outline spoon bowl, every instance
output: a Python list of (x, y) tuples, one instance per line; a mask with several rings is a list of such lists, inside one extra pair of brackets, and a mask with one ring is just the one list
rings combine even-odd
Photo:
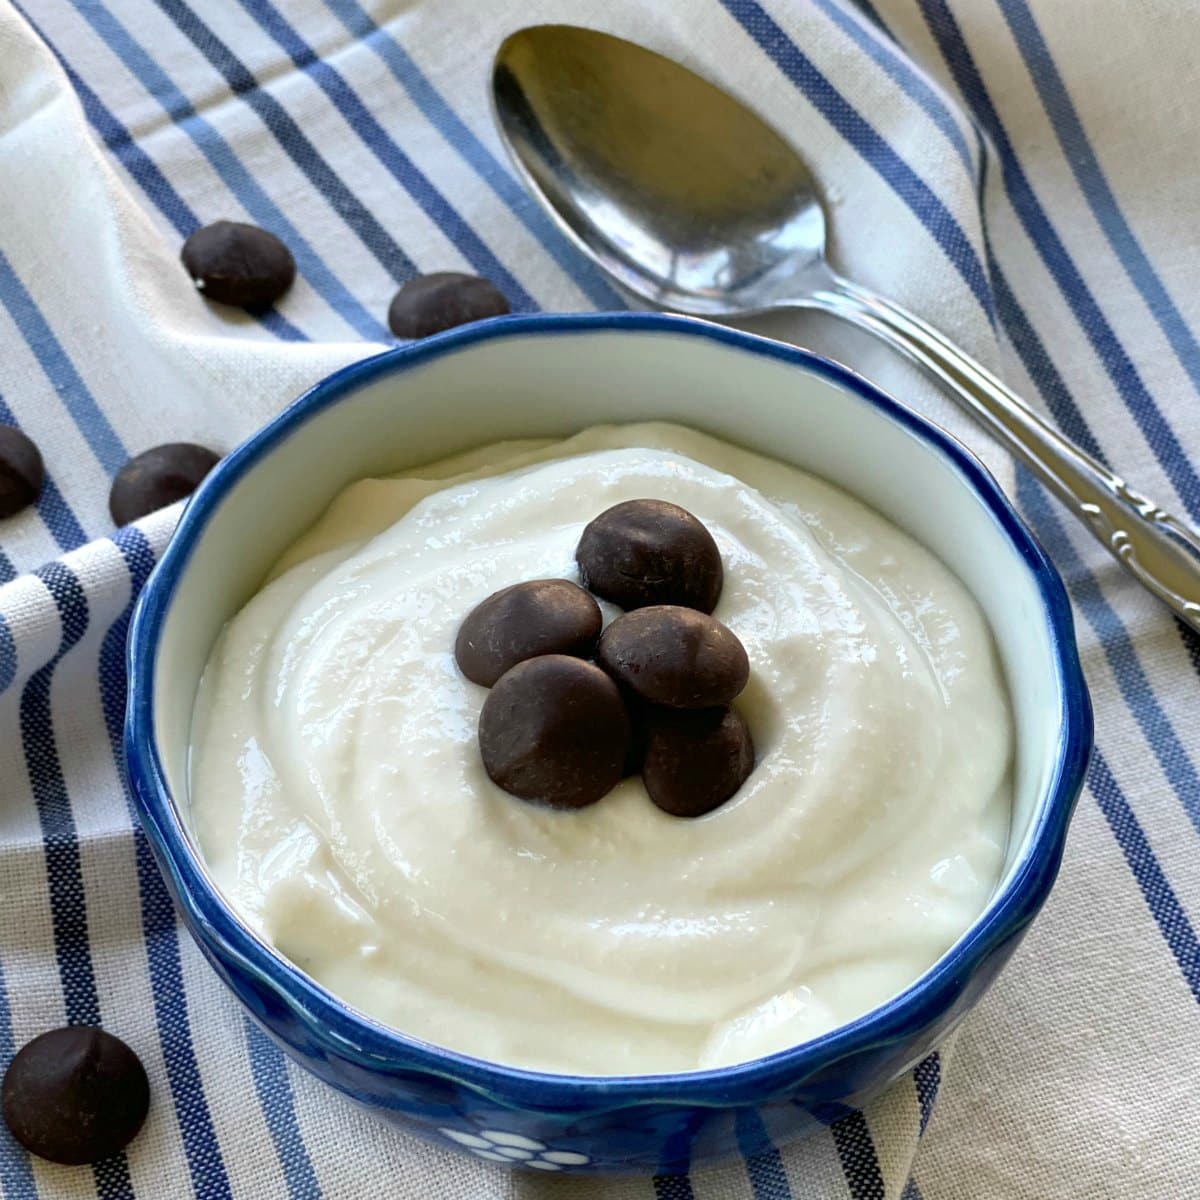
[(568, 25), (544, 25), (519, 30), (503, 43), (494, 62), (493, 87), (496, 117), (517, 161), (567, 233), (626, 288), (657, 306), (705, 316), (739, 315), (795, 303), (798, 277), (824, 272), (825, 219), (816, 184), (805, 163), (777, 131), (730, 95), (668, 58), (617, 37)]
[(783, 307), (823, 310), (877, 336), (925, 369), (971, 415), (1036, 474), (1126, 569), (1195, 631), (1200, 632), (1200, 537), (1050, 425), (995, 375), (921, 318), (835, 273), (825, 261), (826, 219), (816, 184), (800, 154), (762, 118), (716, 85), (656, 52), (608, 34), (568, 25), (541, 25), (520, 30), (503, 41), (493, 65), (492, 94), (496, 122), (520, 172), (567, 235), (623, 288), (657, 307), (709, 318), (744, 317)]

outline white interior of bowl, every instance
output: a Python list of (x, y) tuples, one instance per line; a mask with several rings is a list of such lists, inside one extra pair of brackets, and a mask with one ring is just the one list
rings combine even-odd
[(564, 435), (597, 423), (660, 419), (686, 424), (818, 474), (863, 499), (937, 553), (975, 594), (991, 623), (1010, 690), (1016, 722), (1015, 798), (1005, 875), (1020, 861), (1037, 804), (1047, 788), (1060, 732), (1061, 698), (1047, 622), (1033, 575), (956, 468), (927, 443), (852, 391), (781, 361), (682, 334), (610, 330), (515, 335), (476, 343), (451, 354), (378, 379), (302, 423), (243, 475), (212, 516), (184, 569), (163, 628), (154, 681), (155, 719), (160, 757), (176, 803), (185, 799), (189, 728), (197, 683), (218, 630), (255, 590), (273, 562), (345, 485), (358, 478), (403, 470), (455, 452), (507, 438)]

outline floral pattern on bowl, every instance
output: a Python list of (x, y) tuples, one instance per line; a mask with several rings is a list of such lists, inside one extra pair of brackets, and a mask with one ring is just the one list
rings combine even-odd
[(591, 1161), (588, 1155), (574, 1151), (552, 1149), (540, 1141), (521, 1135), (498, 1130), (483, 1130), (477, 1134), (442, 1127), (437, 1131), (454, 1142), (457, 1148), (465, 1149), (480, 1158), (507, 1165), (549, 1171), (559, 1171), (568, 1167), (585, 1166)]

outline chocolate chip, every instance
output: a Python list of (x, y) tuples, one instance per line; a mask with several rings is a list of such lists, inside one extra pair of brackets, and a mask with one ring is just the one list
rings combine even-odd
[(696, 709), (726, 705), (743, 689), (749, 677), (749, 663), (745, 649), (734, 633), (716, 619), (692, 609), (676, 606), (653, 606), (622, 615), (605, 630), (598, 645), (597, 661), (616, 681), (650, 703), (673, 708)]
[(220, 458), (217, 454), (203, 446), (187, 443), (169, 443), (144, 451), (125, 464), (115, 477), (110, 492), (109, 502), (110, 512), (117, 525), (125, 525), (191, 494)]
[(586, 588), (628, 610), (654, 605), (679, 605), (711, 614), (719, 599), (723, 582), (723, 569), (719, 549), (707, 528), (687, 510), (662, 500), (638, 499), (614, 505), (586, 525), (575, 553)]
[(185, 241), (181, 254), (182, 262), (199, 290), (207, 299), (253, 311), (268, 308), (287, 292), (295, 279), (296, 267), (292, 254), (281, 240), (267, 231), (252, 225), (227, 221), (219, 221), (194, 231)]
[(105, 1159), (123, 1149), (140, 1130), (149, 1107), (149, 1084), (145, 1070), (136, 1055), (124, 1042), (99, 1028), (76, 1026), (49, 1031), (30, 1042), (11, 1061), (3, 1080), (2, 1105), (4, 1119), (16, 1140), (32, 1153), (56, 1163), (78, 1165)]
[(0, 426), (0, 518), (12, 516), (32, 503), (40, 493), (44, 480), (44, 469), (41, 455), (35, 443), (19, 429), (11, 426)]
[(519, 583), (492, 594), (471, 611), (459, 629), (454, 652), (460, 670), (472, 681), (490, 687), (510, 668), (527, 659), (551, 653), (587, 658), (592, 654), (602, 627), (602, 614), (594, 598), (574, 583), (561, 579), (545, 579)]
[(687, 713), (676, 711), (661, 717), (650, 726), (643, 769), (643, 779), (650, 798), (663, 811), (679, 817), (697, 817), (714, 810), (736, 793), (754, 768), (754, 750), (751, 737), (743, 719), (733, 710), (726, 708)]
[(420, 338), (468, 323), (509, 313), (510, 307), (504, 295), (491, 283), (479, 277), (457, 272), (439, 272), (414, 278), (403, 284), (391, 302), (388, 313), (389, 326), (395, 335), (402, 338)]
[(515, 796), (559, 808), (580, 808), (599, 800), (621, 779), (629, 733), (629, 722), (617, 686), (599, 668), (580, 659), (562, 655), (544, 655), (519, 663), (499, 679), (484, 703), (479, 722), (479, 742), (485, 768), (492, 781)]

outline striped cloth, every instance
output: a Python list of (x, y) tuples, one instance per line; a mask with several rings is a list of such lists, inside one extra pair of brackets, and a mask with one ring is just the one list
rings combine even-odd
[[(0, 526), (0, 1063), (33, 1034), (65, 1022), (100, 1022), (138, 1047), (156, 1097), (147, 1128), (126, 1154), (91, 1171), (36, 1163), (0, 1134), (0, 1190), (6, 1200), (46, 1197), (597, 1197), (621, 1199), (1200, 1197), (1200, 1005), (1200, 727), (1194, 717), (1200, 645), (1139, 590), (1038, 487), (894, 356), (821, 318), (777, 317), (759, 327), (846, 360), (965, 438), (1008, 486), (1068, 580), (1096, 705), (1099, 743), (1055, 894), (1015, 959), (956, 1040), (862, 1113), (850, 1111), (812, 1140), (687, 1177), (614, 1181), (514, 1177), (385, 1131), (295, 1069), (241, 1016), (177, 924), (129, 805), (120, 756), (124, 639), (131, 603), (171, 530), (171, 511), (113, 534), (105, 511), (108, 482), (128, 455), (163, 440), (197, 440), (225, 450), (322, 373), (377, 349), (391, 292), (417, 271), (462, 268), (496, 280), (517, 310), (611, 308), (621, 302), (538, 212), (505, 163), (487, 114), (489, 55), (508, 30), (538, 20), (585, 20), (652, 45), (727, 83), (802, 145), (831, 203), (833, 256), (840, 268), (926, 315), (1001, 373), (1077, 441), (1167, 505), (1200, 520), (1200, 310), (1193, 174), (1200, 128), (1191, 103), (1200, 33), (1193, 8), (1168, 0), (730, 0), (225, 0), (0, 0), (0, 421), (21, 425), (43, 447), (49, 475), (37, 508)], [(198, 225), (227, 216), (275, 230), (294, 250), (301, 278), (279, 309), (256, 320), (210, 309), (198, 300), (176, 262), (180, 240)]]

